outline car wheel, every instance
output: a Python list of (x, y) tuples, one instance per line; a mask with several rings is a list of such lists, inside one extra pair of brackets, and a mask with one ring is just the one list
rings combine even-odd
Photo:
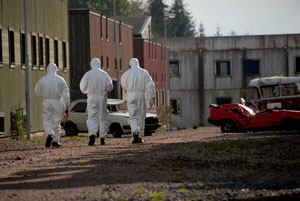
[(297, 121), (291, 118), (287, 118), (289, 119), (283, 119), (281, 123), (281, 130), (296, 130), (298, 126), (297, 123)]
[(234, 132), (235, 130), (235, 124), (232, 120), (226, 119), (227, 120), (223, 120), (221, 123), (221, 131), (224, 132)]
[(78, 134), (78, 129), (76, 125), (74, 123), (68, 122), (64, 127), (66, 135), (67, 136), (77, 136)]
[(123, 131), (119, 124), (115, 124), (111, 126), (111, 130), (113, 137), (117, 138), (121, 138), (121, 136), (123, 133)]

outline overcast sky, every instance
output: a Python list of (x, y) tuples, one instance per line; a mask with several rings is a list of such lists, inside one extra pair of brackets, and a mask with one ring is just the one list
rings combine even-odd
[[(198, 32), (200, 20), (203, 22), (206, 36), (213, 36), (216, 32), (216, 27), (220, 26), (222, 35), (228, 35), (233, 30), (239, 35), (243, 35), (248, 34), (252, 35), (269, 34), (277, 34), (300, 33), (300, 0), (183, 0), (183, 3), (186, 4), (186, 8), (191, 14), (196, 24), (196, 28)], [(173, 0), (164, 0), (164, 2), (170, 5), (175, 1)]]

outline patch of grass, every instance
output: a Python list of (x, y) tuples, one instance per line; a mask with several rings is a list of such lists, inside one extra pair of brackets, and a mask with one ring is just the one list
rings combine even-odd
[(162, 198), (166, 195), (165, 194), (164, 192), (153, 192), (151, 196), (152, 196), (152, 199), (150, 200), (156, 201), (160, 201), (164, 199)]
[(145, 192), (145, 190), (140, 188), (141, 189), (137, 189), (134, 193), (135, 194), (144, 194)]
[(65, 137), (63, 138), (65, 139), (88, 139), (88, 136), (67, 136)]
[(181, 188), (177, 191), (183, 193), (188, 193), (190, 191), (186, 188)]

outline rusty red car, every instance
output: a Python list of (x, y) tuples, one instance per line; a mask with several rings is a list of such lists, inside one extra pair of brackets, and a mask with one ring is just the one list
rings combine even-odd
[(242, 104), (227, 104), (223, 105), (209, 104), (210, 112), (210, 117), (208, 118), (208, 122), (213, 125), (220, 126), (222, 132), (242, 132), (251, 130), (255, 131), (270, 130), (296, 130), (300, 128), (300, 111), (292, 110), (284, 110), (268, 109), (260, 111), (256, 114), (253, 109)]

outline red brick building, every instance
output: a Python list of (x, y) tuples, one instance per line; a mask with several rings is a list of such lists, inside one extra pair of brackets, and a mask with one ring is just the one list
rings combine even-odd
[[(86, 9), (80, 10), (69, 10), (70, 55), (70, 71), (71, 99), (74, 100), (86, 97), (80, 92), (79, 85), (80, 81), (85, 72), (90, 70), (90, 59), (96, 57), (101, 60), (102, 68), (104, 70), (109, 74), (113, 81), (114, 85), (114, 90), (109, 94), (109, 98), (117, 98), (117, 80), (116, 59), (115, 52), (114, 29), (114, 20), (102, 15), (90, 11)], [(133, 56), (133, 28), (119, 21), (116, 23), (117, 31), (118, 48), (119, 54), (120, 76), (129, 68), (129, 61)]]
[[(165, 106), (165, 63), (164, 61), (165, 57), (164, 52), (164, 48), (163, 44), (160, 44), (151, 40), (151, 17), (147, 16), (143, 16), (139, 17), (131, 16), (133, 17), (117, 17), (120, 21), (133, 26), (133, 57), (138, 58), (140, 62), (140, 66), (148, 71), (152, 78), (155, 83), (156, 91), (156, 105), (159, 107)], [(169, 77), (169, 48), (167, 48), (167, 59), (168, 79)], [(168, 86), (168, 96), (169, 97), (169, 90), (170, 90)], [(167, 85), (170, 86), (170, 81)], [(170, 99), (168, 98), (168, 104)]]

